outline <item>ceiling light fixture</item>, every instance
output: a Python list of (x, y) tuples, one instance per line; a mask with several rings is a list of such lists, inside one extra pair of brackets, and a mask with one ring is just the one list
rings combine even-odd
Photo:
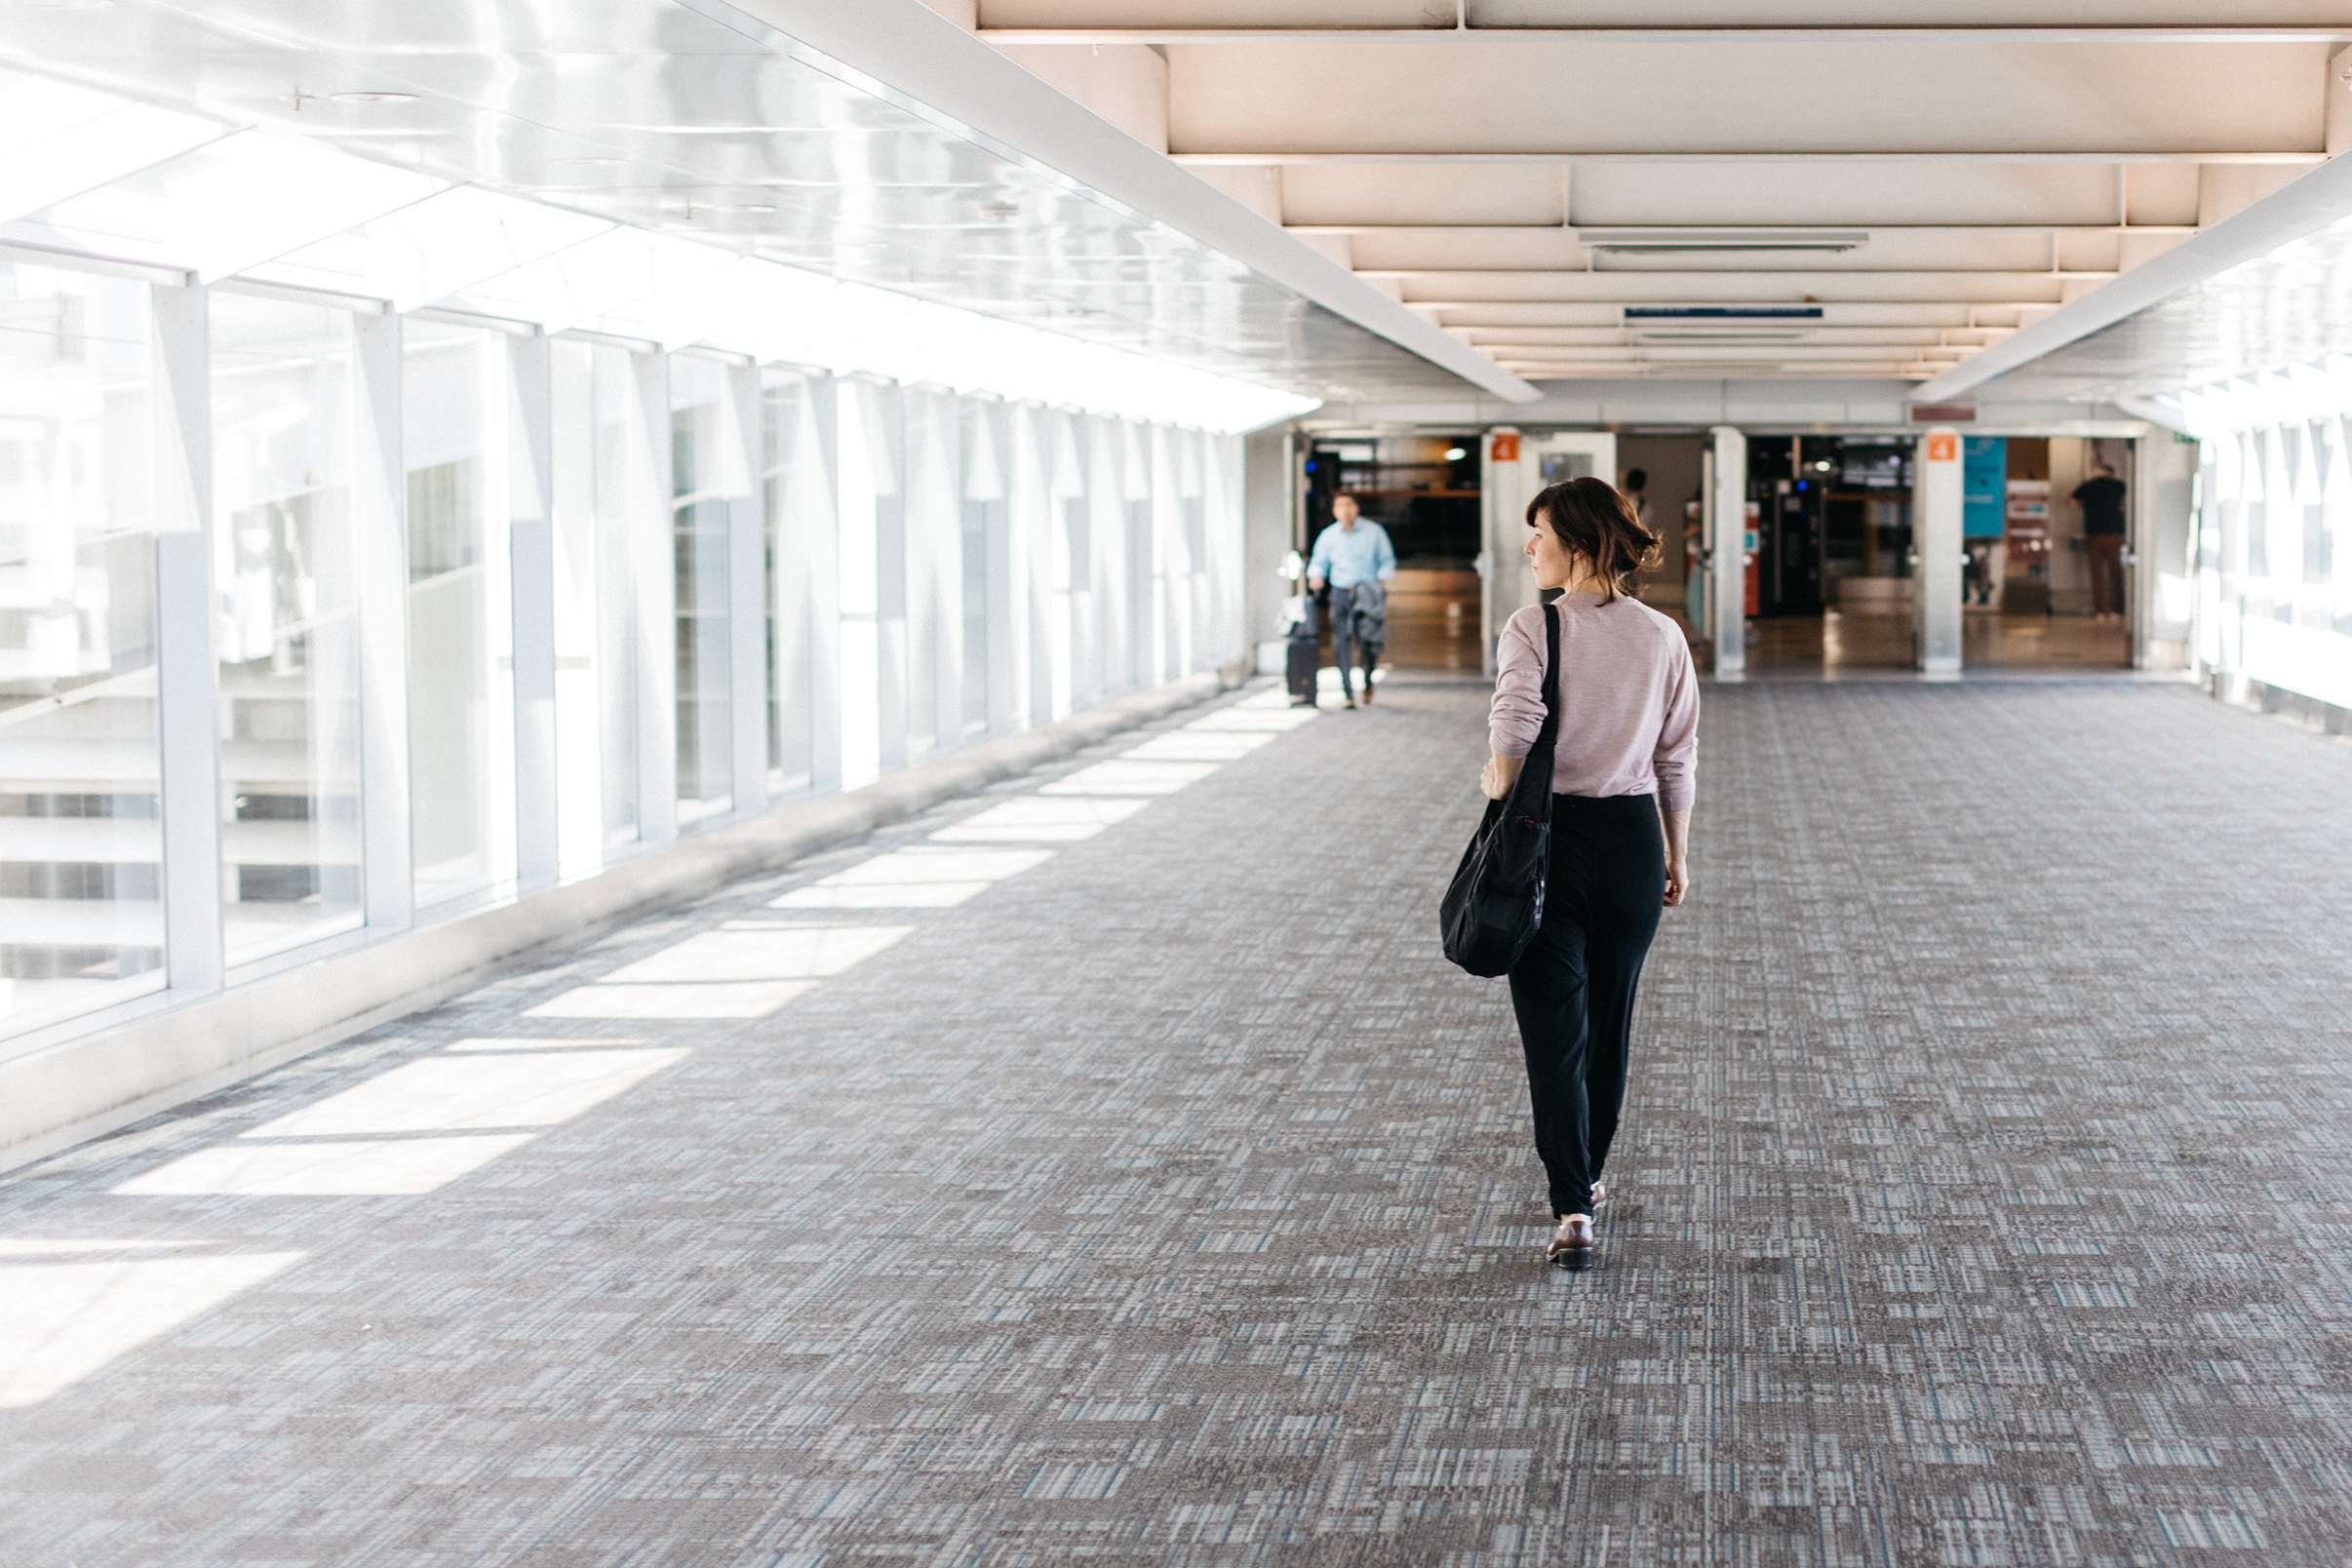
[(1591, 250), (1623, 254), (1659, 254), (1704, 252), (1848, 252), (1866, 244), (1871, 236), (1865, 231), (1796, 230), (1589, 229), (1577, 231), (1577, 241)]
[(419, 94), (397, 91), (375, 91), (372, 90), (335, 93), (328, 96), (334, 101), (357, 104), (374, 104), (417, 101)]
[(1708, 332), (1664, 332), (1635, 330), (1635, 341), (1647, 343), (1706, 343), (1725, 344), (1789, 342), (1800, 340), (1812, 335), (1804, 331)]

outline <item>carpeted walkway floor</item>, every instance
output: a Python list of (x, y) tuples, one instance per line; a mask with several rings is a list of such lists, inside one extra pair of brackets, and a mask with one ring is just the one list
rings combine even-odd
[(1633, 1104), (1591, 1273), (1543, 1268), (1544, 1213), (1505, 994), (1441, 963), (1432, 903), (1474, 814), (1484, 695), (1473, 686), (1397, 686), (1378, 710), (1288, 723), (1263, 696), (1216, 707), (538, 966), (178, 1114), (0, 1181), (0, 1560), (14, 1568), (544, 1565), (548, 1568), (843, 1568), (852, 1564), (2340, 1564), (2352, 1548), (2352, 748), (2158, 686), (2059, 684), (1710, 687), (1693, 905), (1668, 915), (1643, 997)]

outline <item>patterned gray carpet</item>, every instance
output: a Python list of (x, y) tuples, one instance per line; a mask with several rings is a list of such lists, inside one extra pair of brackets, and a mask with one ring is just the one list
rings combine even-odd
[(1544, 1212), (1505, 998), (1435, 956), (1432, 902), (1474, 813), (1482, 694), (1429, 685), (1263, 739), (1278, 708), (1203, 712), (615, 937), (0, 1184), (0, 1560), (15, 1568), (539, 1565), (589, 1568), (1001, 1564), (2331, 1564), (2352, 1561), (2352, 749), (2166, 686), (2057, 684), (1710, 688), (1693, 906), (1666, 919), (1636, 1033), (1635, 1097), (1592, 1272), (1543, 1268)]

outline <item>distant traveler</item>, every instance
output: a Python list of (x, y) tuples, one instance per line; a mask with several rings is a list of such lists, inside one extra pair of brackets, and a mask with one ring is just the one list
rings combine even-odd
[(1636, 518), (1646, 525), (1648, 521), (1648, 498), (1646, 494), (1647, 471), (1637, 467), (1628, 469), (1624, 476), (1623, 491), (1632, 507)]
[(1309, 589), (1317, 592), (1329, 583), (1334, 660), (1339, 669), (1347, 709), (1358, 706), (1352, 680), (1352, 648), (1360, 650), (1364, 674), (1362, 701), (1367, 706), (1374, 700), (1373, 675), (1385, 645), (1386, 586), (1396, 570), (1396, 559), (1390, 537), (1380, 524), (1361, 519), (1355, 497), (1342, 492), (1332, 502), (1333, 524), (1316, 536), (1309, 566)]
[[(1592, 1213), (1606, 1198), (1600, 1180), (1625, 1096), (1635, 988), (1663, 908), (1682, 904), (1689, 883), (1686, 856), (1697, 747), (1698, 686), (1687, 643), (1674, 621), (1631, 596), (1630, 578), (1658, 561), (1659, 541), (1625, 496), (1601, 480), (1588, 476), (1545, 489), (1529, 503), (1527, 555), (1541, 589), (1561, 588), (1551, 859), (1540, 928), (1509, 977), (1529, 1078), (1535, 1135), (1557, 1226), (1546, 1256), (1574, 1267), (1589, 1260), (1595, 1244)], [(1540, 605), (1514, 613), (1501, 637), (1483, 790), (1490, 799), (1506, 798), (1542, 727), (1546, 625)]]
[(2095, 620), (2122, 619), (2123, 602), (2122, 551), (2127, 531), (2124, 504), (2128, 490), (2111, 464), (2099, 463), (2094, 477), (2072, 491), (2072, 499), (2081, 507), (2086, 547), (2089, 555)]

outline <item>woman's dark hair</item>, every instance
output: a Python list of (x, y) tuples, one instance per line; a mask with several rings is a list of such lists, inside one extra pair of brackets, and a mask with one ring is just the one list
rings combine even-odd
[(1555, 536), (1569, 549), (1585, 556), (1607, 583), (1607, 600), (1628, 595), (1633, 574), (1660, 564), (1660, 535), (1640, 519), (1627, 497), (1600, 478), (1587, 476), (1552, 485), (1538, 492), (1525, 511), (1529, 527), (1542, 527), (1547, 518)]

